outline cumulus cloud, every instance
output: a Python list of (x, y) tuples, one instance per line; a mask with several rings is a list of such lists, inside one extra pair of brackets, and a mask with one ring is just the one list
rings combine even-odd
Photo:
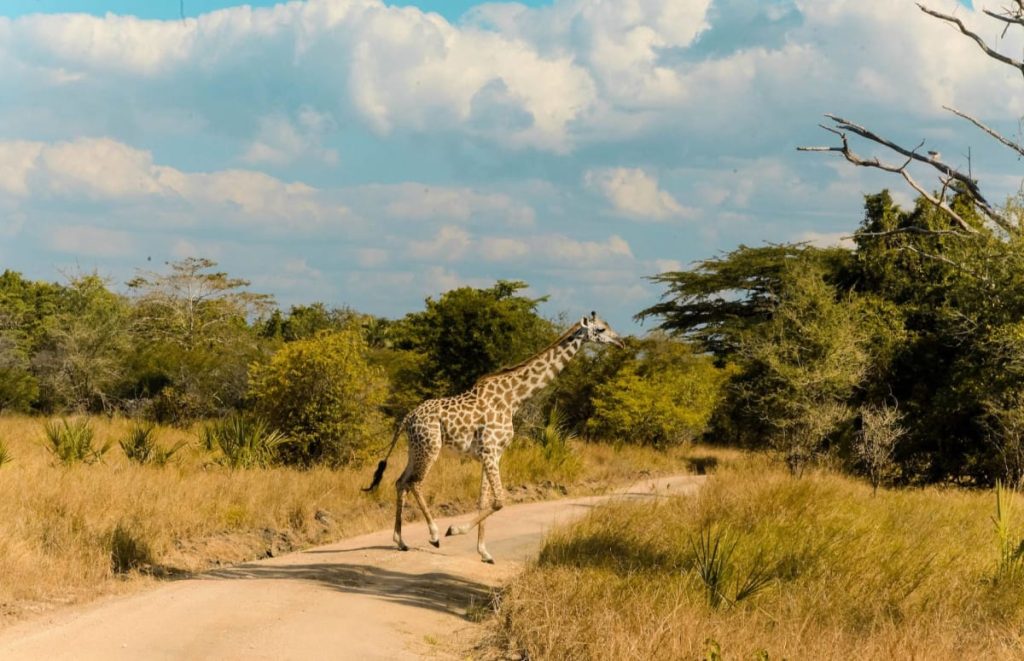
[(657, 177), (639, 168), (612, 168), (588, 171), (585, 176), (585, 182), (600, 192), (611, 204), (615, 212), (621, 215), (638, 219), (651, 220), (664, 220), (675, 217), (685, 217), (693, 214), (693, 210), (685, 208), (668, 192), (660, 189)]
[(96, 227), (84, 226), (60, 226), (52, 229), (48, 237), (49, 246), (56, 251), (76, 255), (81, 255), (93, 257), (119, 257), (132, 254), (135, 250), (135, 243), (129, 233)]
[(262, 117), (257, 137), (246, 149), (240, 158), (247, 163), (258, 164), (286, 165), (302, 159), (307, 159), (330, 166), (338, 164), (338, 151), (321, 146), (322, 138), (334, 128), (334, 119), (328, 114), (319, 112), (308, 106), (303, 106), (299, 110), (295, 121), (279, 114)]
[(182, 224), (193, 224), (198, 217), (217, 218), (237, 223), (268, 227), (308, 228), (332, 220), (344, 219), (348, 212), (346, 208), (327, 199), (316, 189), (305, 184), (285, 182), (260, 172), (244, 170), (226, 170), (208, 173), (191, 173), (154, 163), (152, 153), (106, 138), (83, 138), (68, 142), (46, 143), (21, 141), (0, 143), (0, 197), (7, 196), (6, 204), (33, 205), (44, 199), (74, 203), (84, 201), (102, 202), (123, 209), (145, 204), (164, 219), (175, 218)]
[(367, 203), (383, 210), (389, 217), (417, 220), (466, 221), (473, 219), (496, 219), (511, 225), (530, 226), (535, 222), (535, 211), (531, 206), (506, 194), (483, 192), (471, 188), (437, 186), (411, 182), (396, 184), (378, 184), (359, 187), (351, 191), (354, 196), (363, 198)]
[(464, 230), (456, 226), (443, 226), (435, 237), (425, 241), (414, 241), (409, 243), (409, 254), (415, 258), (448, 261), (456, 261), (462, 257), (470, 246), (471, 242), (470, 235)]

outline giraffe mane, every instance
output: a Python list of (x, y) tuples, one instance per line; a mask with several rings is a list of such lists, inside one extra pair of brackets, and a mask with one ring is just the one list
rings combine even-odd
[(478, 378), (473, 387), (487, 380), (510, 373), (523, 367), (538, 356), (559, 345), (572, 335), (576, 333), (581, 326), (580, 321), (576, 323), (560, 335), (559, 337), (544, 348), (534, 353), (519, 363), (496, 371)]

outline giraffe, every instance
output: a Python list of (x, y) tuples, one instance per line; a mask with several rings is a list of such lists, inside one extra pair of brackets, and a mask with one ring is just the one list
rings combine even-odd
[(431, 545), (440, 546), (438, 528), (429, 511), (420, 489), (421, 484), (443, 447), (449, 447), (478, 459), (482, 467), (477, 517), (468, 523), (447, 528), (446, 536), (465, 534), (478, 527), (477, 549), (483, 562), (493, 564), (494, 560), (485, 547), (485, 520), (504, 506), (504, 493), (499, 471), (499, 463), (502, 453), (513, 439), (513, 416), (523, 401), (546, 385), (564, 368), (586, 341), (623, 347), (621, 339), (609, 325), (592, 312), (589, 318), (585, 316), (546, 348), (519, 364), (481, 378), (467, 391), (456, 396), (426, 400), (407, 414), (397, 429), (385, 458), (378, 463), (371, 485), (363, 491), (374, 491), (382, 479), (388, 459), (402, 432), (406, 432), (409, 444), (408, 464), (396, 483), (396, 513), (393, 539), (400, 551), (409, 550), (402, 538), (402, 515), (406, 491), (411, 492), (427, 523)]

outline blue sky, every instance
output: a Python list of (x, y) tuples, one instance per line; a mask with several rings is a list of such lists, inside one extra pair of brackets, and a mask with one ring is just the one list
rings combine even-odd
[[(924, 140), (958, 166), (971, 162), (996, 200), (1019, 189), (1018, 164), (941, 108), (955, 105), (1012, 135), (1024, 110), (1020, 75), (995, 65), (946, 27), (922, 15), (911, 2), (885, 0), (563, 0), (527, 3), (418, 2), (399, 5), (371, 0), (311, 0), (280, 5), (264, 0), (243, 8), (225, 0), (186, 0), (184, 21), (177, 0), (8, 0), (0, 7), (0, 109), (0, 265), (39, 279), (96, 268), (119, 286), (139, 268), (192, 255), (211, 257), (284, 305), (317, 300), (393, 317), (422, 307), (423, 299), (459, 285), (487, 286), (498, 278), (526, 280), (533, 294), (551, 296), (544, 313), (578, 315), (595, 308), (625, 331), (640, 331), (630, 318), (661, 294), (645, 278), (745, 244), (799, 240), (834, 245), (858, 225), (863, 195), (890, 185), (906, 203), (910, 197), (897, 181), (823, 155), (797, 154), (795, 146), (830, 142), (817, 125), (825, 111), (839, 113), (910, 145)], [(935, 0), (933, 7), (955, 12), (995, 41), (1000, 31), (965, 3)], [(1009, 53), (1021, 53), (1021, 41), (1012, 35), (998, 44)]]
[[(243, 4), (232, 0), (12, 0), (5, 0), (0, 7), (0, 15), (15, 17), (32, 13), (67, 13), (78, 12), (101, 16), (110, 13), (137, 16), (141, 18), (164, 20), (185, 17), (194, 17), (213, 11), (245, 4), (255, 7), (270, 7), (279, 3), (274, 0), (251, 0)], [(469, 8), (482, 3), (472, 0), (411, 0), (385, 3), (397, 6), (413, 6), (429, 12), (436, 12), (450, 21), (457, 21)], [(521, 4), (533, 7), (550, 4), (544, 0), (523, 0)]]

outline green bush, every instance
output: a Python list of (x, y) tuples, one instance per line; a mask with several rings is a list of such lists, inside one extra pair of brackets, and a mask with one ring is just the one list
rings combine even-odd
[(50, 420), (43, 426), (49, 451), (63, 464), (69, 466), (80, 462), (90, 464), (99, 461), (111, 446), (110, 442), (98, 447), (93, 446), (94, 433), (87, 419), (70, 422), (66, 419), (62, 419), (60, 424)]
[(707, 356), (695, 355), (687, 344), (656, 337), (647, 341), (639, 359), (624, 366), (611, 380), (596, 386), (593, 400), (594, 414), (586, 426), (593, 435), (606, 439), (665, 447), (693, 440), (703, 432), (717, 402), (729, 370), (717, 369)]
[(356, 330), (319, 334), (313, 338), (290, 343), (281, 348), (266, 365), (255, 365), (251, 372), (251, 389), (256, 411), (290, 438), (280, 449), (279, 457), (286, 464), (305, 466), (321, 463), (335, 466), (361, 460), (387, 435), (387, 427), (381, 409), (388, 396), (388, 382), (382, 371), (368, 364), (366, 344)]
[(233, 414), (223, 419), (205, 426), (202, 432), (202, 441), (205, 448), (212, 451), (221, 451), (220, 462), (232, 468), (249, 468), (266, 467), (279, 461), (281, 447), (289, 440), (284, 434), (271, 428), (265, 420), (237, 414)]

